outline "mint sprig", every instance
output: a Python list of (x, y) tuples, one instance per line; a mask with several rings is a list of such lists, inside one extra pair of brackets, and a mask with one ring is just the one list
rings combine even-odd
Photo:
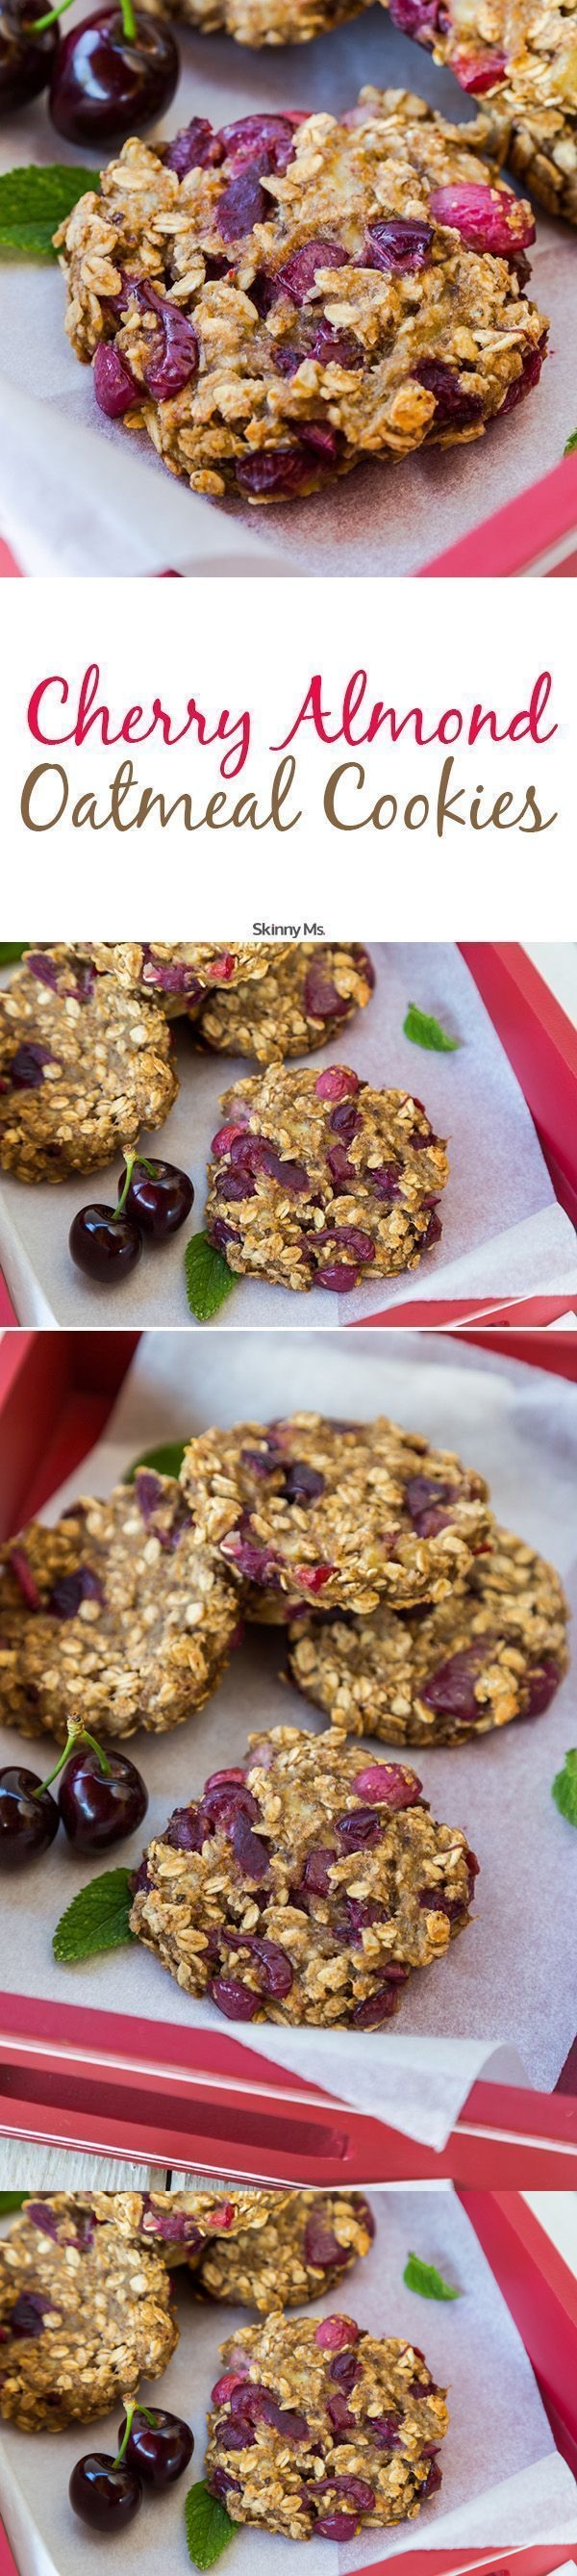
[(132, 1906), (131, 1874), (127, 1868), (119, 1867), (94, 1879), (78, 1892), (60, 1919), (55, 1931), (52, 1944), (54, 1956), (58, 1962), (67, 1964), (116, 1947), (133, 1940), (129, 1918)]
[(568, 438), (565, 444), (563, 452), (565, 456), (569, 455), (577, 450), (577, 430), (575, 430)]
[(211, 1246), (205, 1233), (201, 1232), (191, 1238), (186, 1249), (185, 1262), (187, 1297), (190, 1311), (199, 1322), (207, 1321), (215, 1314), (234, 1288), (235, 1278), (222, 1255)]
[(416, 2253), (410, 2252), (403, 2275), (404, 2283), (409, 2289), (423, 2297), (440, 2301), (455, 2301), (463, 2295), (461, 2291), (447, 2284), (436, 2267), (425, 2262)]
[(0, 968), (19, 962), (24, 954), (27, 947), (30, 943), (26, 942), (20, 943), (0, 942)]
[(230, 2518), (224, 2506), (210, 2494), (205, 2481), (199, 2481), (190, 2488), (185, 2501), (185, 2517), (188, 2552), (193, 2566), (203, 2571), (210, 2569), (228, 2545), (238, 2527)]
[(457, 1051), (462, 1042), (459, 1038), (451, 1037), (434, 1016), (424, 1013), (416, 1005), (410, 1004), (403, 1025), (403, 1031), (409, 1040), (425, 1049), (439, 1051)]
[(577, 1747), (567, 1751), (563, 1768), (556, 1774), (552, 1786), (552, 1795), (560, 1812), (573, 1826), (577, 1826)]
[(0, 2216), (15, 2211), (21, 2207), (29, 2195), (26, 2191), (0, 2191)]
[(186, 1442), (161, 1444), (148, 1450), (135, 1459), (125, 1473), (122, 1481), (126, 1484), (133, 1484), (137, 1471), (143, 1468), (147, 1468), (167, 1477), (178, 1478), (185, 1450)]
[(54, 257), (53, 236), (60, 223), (66, 219), (81, 196), (89, 189), (99, 191), (100, 172), (77, 165), (22, 165), (0, 175), (0, 250), (15, 250), (32, 257)]

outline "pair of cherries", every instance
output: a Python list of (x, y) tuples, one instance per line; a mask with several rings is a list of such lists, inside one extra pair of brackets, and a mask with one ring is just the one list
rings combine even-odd
[(57, 6), (42, 10), (42, 0), (3, 0), (0, 9), (0, 110), (17, 108), (49, 87), (49, 113), (56, 130), (73, 144), (95, 145), (136, 132), (165, 113), (174, 95), (179, 75), (179, 56), (174, 37), (162, 20), (124, 0), (97, 8), (60, 42), (58, 22), (71, 0), (57, 0)]
[[(125, 1837), (141, 1823), (148, 1807), (148, 1791), (135, 1765), (117, 1751), (104, 1751), (81, 1722), (69, 1720), (68, 1741), (54, 1770), (45, 1781), (20, 1764), (0, 1770), (0, 1871), (13, 1871), (31, 1862), (50, 1847), (62, 1822), (69, 1840), (81, 1852), (97, 1854)], [(57, 1800), (50, 1794), (52, 1783), (61, 1777)]]
[(159, 2492), (173, 2484), (188, 2466), (194, 2447), (192, 2432), (184, 2420), (165, 2410), (144, 2408), (131, 2401), (127, 2405), (119, 2430), (117, 2456), (88, 2452), (75, 2465), (69, 2483), (69, 2497), (74, 2511), (80, 2519), (96, 2530), (111, 2533), (124, 2528), (134, 2517), (141, 2505), (144, 2487)]
[(164, 1160), (144, 1158), (134, 1152), (126, 1155), (119, 1182), (119, 1195), (115, 1209), (104, 1203), (86, 1204), (74, 1217), (69, 1236), (69, 1249), (76, 1266), (93, 1279), (112, 1284), (128, 1275), (140, 1259), (144, 1237), (153, 1242), (163, 1242), (180, 1228), (192, 1208), (195, 1193), (190, 1179), (181, 1169)]

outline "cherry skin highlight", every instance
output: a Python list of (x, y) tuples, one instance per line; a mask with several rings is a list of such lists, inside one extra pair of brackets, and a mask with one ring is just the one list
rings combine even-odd
[(11, 1765), (0, 1770), (0, 1873), (16, 1870), (39, 1856), (49, 1848), (57, 1833), (60, 1819), (57, 1804), (36, 1774), (21, 1765)]

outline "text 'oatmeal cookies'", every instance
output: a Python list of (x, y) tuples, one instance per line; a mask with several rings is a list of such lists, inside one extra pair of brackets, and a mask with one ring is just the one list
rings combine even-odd
[(0, 1710), (3, 1721), (28, 1737), (48, 1733), (66, 1742), (68, 1718), (80, 1715), (103, 1741), (131, 1735), (138, 1726), (160, 1733), (182, 1723), (215, 1689), (238, 1635), (238, 1595), (223, 1563), (199, 1539), (178, 1481), (139, 1469), (132, 1484), (117, 1487), (106, 1501), (80, 1497), (53, 1528), (35, 1521), (0, 1549)]
[(385, 1417), (366, 1422), (329, 1420), (305, 1411), (265, 1425), (253, 1422), (207, 1431), (187, 1443), (180, 1478), (200, 1538), (215, 1550), (239, 1586), (241, 1604), (248, 1618), (284, 1623), (297, 1608), (374, 1610), (382, 1598), (396, 1609), (445, 1599), (480, 1552), (491, 1547), (493, 1526), (484, 1479), (451, 1452), (431, 1450), (422, 1435), (406, 1432)]
[[(78, 358), (93, 365), (95, 399), (107, 416), (148, 434), (167, 467), (201, 493), (259, 503), (302, 498), (325, 487), (364, 458), (397, 460), (424, 446), (475, 443), (491, 420), (508, 413), (538, 383), (548, 323), (524, 293), (534, 226), (531, 211), (464, 142), (464, 127), (452, 128), (409, 92), (367, 90), (342, 120), (323, 113), (248, 116), (214, 134), (201, 119), (157, 150), (131, 139), (55, 235), (68, 286), (66, 328)], [(474, 192), (477, 211), (474, 247), (459, 205)]]
[(456, 1744), (506, 1725), (517, 1718), (539, 1716), (549, 1705), (567, 1667), (567, 1606), (557, 1572), (519, 1538), (497, 1527), (492, 1551), (475, 1560), (466, 1583), (459, 1582), (446, 1600), (413, 1616), (381, 1606), (368, 1617), (300, 1618), (291, 1631), (288, 1669), (299, 1690), (348, 1734), (371, 1735), (393, 1744)]
[(442, 2483), (437, 2453), (448, 2426), (446, 2392), (436, 2385), (419, 2350), (393, 2337), (376, 2338), (345, 2315), (293, 2320), (277, 2313), (262, 2324), (241, 2329), (220, 2348), (221, 2373), (212, 2391), (206, 2470), (208, 2489), (225, 2504), (232, 2521), (264, 2527), (300, 2541), (320, 2537), (346, 2542), (363, 2528), (390, 2525), (412, 2517)]
[(437, 1203), (450, 1175), (445, 1145), (433, 1130), (421, 1102), (403, 1090), (374, 1088), (341, 1062), (318, 1072), (272, 1064), (266, 1072), (244, 1078), (221, 1097), (222, 1122), (213, 1137), (205, 1218), (207, 1237), (235, 1275), (253, 1275), (303, 1293), (314, 1287), (347, 1294), (368, 1277), (391, 1276), (416, 1267), (423, 1254), (439, 1240), (442, 1229)]
[(400, 1764), (364, 1763), (339, 1734), (314, 1738), (283, 1726), (251, 1740), (247, 1767), (212, 1774), (201, 1797), (173, 1813), (163, 1835), (150, 1842), (135, 1881), (130, 1927), (186, 1991), (209, 1997), (230, 2020), (380, 2029), (396, 2012), (411, 1971), (440, 1959), (468, 1922), (478, 1865), (461, 1830), (434, 1822), (415, 1773)]

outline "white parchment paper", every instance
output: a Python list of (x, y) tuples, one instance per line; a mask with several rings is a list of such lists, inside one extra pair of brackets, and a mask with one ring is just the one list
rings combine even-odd
[[(575, 425), (572, 344), (575, 251), (569, 228), (538, 213), (538, 240), (532, 255), (532, 297), (551, 320), (551, 353), (536, 394), (471, 447), (413, 457), (398, 467), (365, 465), (316, 498), (282, 507), (242, 509), (235, 503), (211, 505), (168, 476), (146, 436), (127, 435), (95, 407), (89, 369), (78, 366), (63, 333), (64, 285), (56, 268), (3, 263), (0, 269), (0, 397), (3, 415), (0, 513), (25, 570), (102, 576), (163, 570), (341, 575), (411, 574), (554, 468)], [(205, 38), (177, 29), (182, 69), (178, 95), (161, 129), (166, 136), (194, 115), (208, 116), (216, 126), (253, 110), (294, 105), (338, 112), (354, 102), (363, 84), (417, 90), (450, 121), (467, 122), (476, 110), (449, 73), (441, 70), (377, 8), (306, 46), (247, 52), (227, 38)], [(70, 149), (53, 132), (43, 99), (4, 126), (0, 165), (68, 159), (97, 167), (97, 155)], [(75, 16), (83, 15), (84, 0), (76, 0)]]
[[(576, 1736), (575, 1668), (543, 1718), (453, 1749), (433, 1748), (414, 1762), (436, 1817), (463, 1826), (482, 1864), (472, 1922), (444, 1961), (412, 1979), (397, 2023), (382, 2034), (226, 2024), (235, 2042), (440, 2150), (478, 2073), (553, 2089), (575, 2033), (575, 1840), (551, 1798), (551, 1782)], [(496, 1514), (557, 1564), (574, 1603), (577, 1598), (577, 1389), (553, 1376), (431, 1336), (326, 1335), (322, 1339), (229, 1334), (206, 1340), (198, 1367), (195, 1345), (169, 1333), (143, 1336), (105, 1439), (49, 1508), (51, 1519), (72, 1492), (105, 1492), (141, 1449), (194, 1429), (309, 1407), (360, 1418), (383, 1411), (474, 1463), (489, 1480)], [(5, 1984), (10, 1990), (151, 2017), (149, 2022), (224, 2029), (213, 2006), (185, 1995), (149, 1952), (129, 1948), (66, 1970), (53, 1961), (50, 1932), (78, 1885), (78, 1862), (59, 1836), (46, 1866), (28, 1874), (19, 1901), (17, 1880), (0, 1887), (0, 1934)], [(242, 1756), (249, 1732), (289, 1722), (321, 1731), (321, 1717), (279, 1678), (284, 1649), (279, 1633), (251, 1630), (212, 1701), (185, 1727), (158, 1739), (139, 1733), (131, 1744), (151, 1792), (146, 1837), (161, 1828), (172, 1808), (198, 1792), (208, 1772)], [(142, 1834), (121, 1847), (128, 1866), (136, 1865)], [(0, 1763), (13, 1758), (14, 1736), (0, 1731)]]
[[(345, 1298), (316, 1289), (302, 1295), (253, 1279), (240, 1280), (214, 1322), (219, 1325), (327, 1327), (335, 1315), (346, 1324), (415, 1298), (523, 1296), (577, 1292), (577, 1243), (572, 1225), (557, 1202), (529, 1111), (503, 1048), (463, 958), (451, 943), (372, 944), (377, 980), (371, 1003), (331, 1045), (306, 1059), (315, 1069), (335, 1059), (349, 1064), (372, 1083), (407, 1087), (423, 1098), (435, 1132), (449, 1138), (450, 1179), (441, 1201), (442, 1239), (416, 1268), (388, 1281), (370, 1278)], [(186, 1301), (184, 1247), (189, 1232), (202, 1226), (209, 1144), (221, 1120), (220, 1096), (234, 1081), (255, 1071), (254, 1062), (198, 1052), (185, 1022), (174, 1023), (182, 1091), (162, 1130), (148, 1138), (148, 1149), (184, 1166), (195, 1182), (192, 1224), (161, 1248), (146, 1251), (132, 1276), (110, 1290), (87, 1280), (73, 1265), (67, 1248), (74, 1211), (91, 1198), (114, 1205), (120, 1160), (95, 1176), (75, 1175), (58, 1186), (27, 1186), (5, 1175), (0, 1182), (0, 1262), (22, 1324), (193, 1324)], [(434, 1014), (463, 1043), (455, 1053), (424, 1051), (402, 1035), (409, 1001)]]
[[(415, 2520), (392, 2531), (366, 2530), (346, 2548), (318, 2541), (306, 2545), (309, 2576), (332, 2576), (395, 2556), (411, 2547), (480, 2546), (496, 2538), (499, 2546), (574, 2540), (577, 2514), (577, 2492), (572, 2474), (558, 2455), (523, 2345), (469, 2220), (449, 2188), (372, 2194), (378, 2232), (372, 2250), (346, 2286), (345, 2310), (372, 2332), (398, 2334), (423, 2346), (432, 2375), (449, 2390), (450, 2427), (442, 2448), (443, 2486)], [(194, 2428), (195, 2451), (191, 2472), (167, 2498), (146, 2501), (133, 2528), (115, 2538), (114, 2562), (129, 2576), (156, 2576), (160, 2558), (177, 2573), (188, 2565), (182, 2508), (187, 2485), (202, 2474), (207, 2397), (218, 2372), (218, 2351), (225, 2336), (247, 2321), (247, 2311), (200, 2306), (180, 2268), (173, 2277), (182, 2339), (161, 2383), (149, 2384), (148, 2398), (184, 2415)], [(121, 2409), (97, 2426), (31, 2439), (3, 2426), (0, 2504), (18, 2545), (19, 2576), (44, 2576), (39, 2544), (46, 2550), (50, 2576), (83, 2576), (105, 2544), (74, 2521), (67, 2503), (68, 2478), (74, 2462), (88, 2446), (110, 2451)], [(288, 2576), (296, 2558), (292, 2542), (244, 2529), (231, 2545), (239, 2576), (258, 2576), (265, 2559), (269, 2576)], [(462, 2296), (451, 2304), (426, 2302), (406, 2289), (402, 2276), (410, 2249), (436, 2265)], [(335, 2291), (314, 2303), (315, 2316), (335, 2310)]]

